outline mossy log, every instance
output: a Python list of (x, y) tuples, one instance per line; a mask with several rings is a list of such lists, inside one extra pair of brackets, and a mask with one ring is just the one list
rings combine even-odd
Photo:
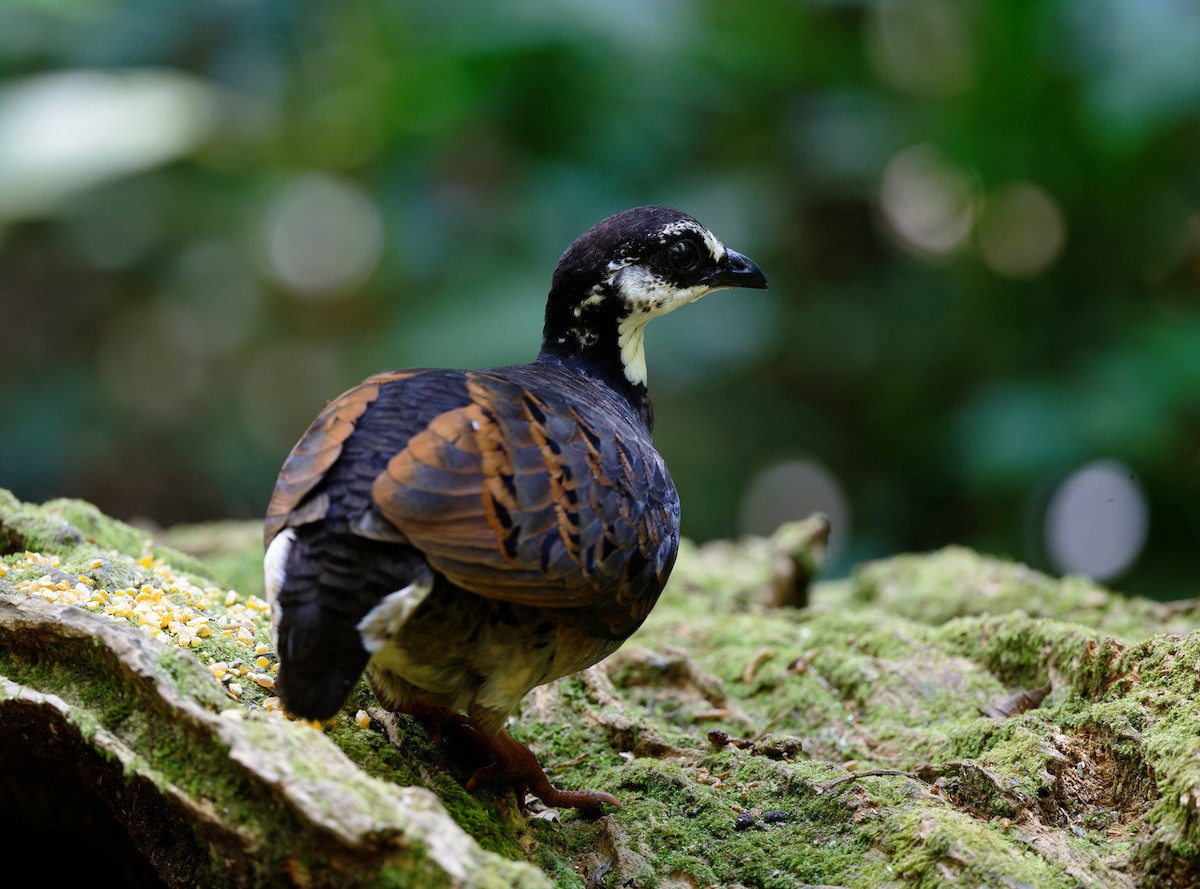
[(787, 526), (773, 538), (684, 546), (672, 582), (647, 624), (608, 662), (530, 694), (511, 725), (561, 786), (610, 790), (625, 806), (596, 819), (538, 808), (524, 817), (507, 789), (462, 790), (470, 767), (452, 744), (438, 748), (411, 720), (381, 711), (362, 684), (344, 713), (322, 727), (286, 719), (272, 695), (273, 658), (260, 590), (258, 527), (234, 523), (151, 533), (112, 521), (78, 500), (26, 505), (0, 490), (0, 811), (10, 848), (65, 875), (114, 874), (135, 886), (830, 886), (1176, 887), (1200, 884), (1200, 604), (1157, 603), (955, 548), (866, 564), (845, 581), (808, 583), (820, 564), (822, 521)]

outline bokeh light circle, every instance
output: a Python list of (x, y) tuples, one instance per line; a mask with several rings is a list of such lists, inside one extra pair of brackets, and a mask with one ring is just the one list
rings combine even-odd
[(879, 194), (880, 208), (889, 231), (900, 245), (918, 256), (929, 259), (945, 257), (962, 247), (969, 237), (977, 210), (977, 202), (971, 178), (930, 144), (920, 144), (903, 149), (891, 158), (884, 169)]
[(1066, 238), (1066, 228), (1063, 213), (1057, 201), (1041, 187), (1028, 182), (1017, 182), (1001, 189), (986, 199), (977, 226), (977, 234), (980, 250), (987, 265), (999, 274), (1012, 278), (1025, 279), (1034, 277), (1046, 270), (1059, 256)]
[(738, 524), (740, 533), (764, 536), (770, 535), (783, 523), (807, 518), (818, 512), (826, 515), (832, 523), (828, 551), (830, 560), (845, 547), (850, 537), (851, 510), (848, 498), (839, 480), (826, 466), (812, 459), (794, 459), (779, 462), (769, 466), (751, 479), (743, 494), (739, 508)]
[(1047, 507), (1044, 526), (1045, 541), (1048, 555), (1055, 568), (1062, 573), (1079, 573), (1103, 582), (1122, 574), (1135, 562), (1148, 536), (1149, 520), (1146, 498), (1133, 473), (1123, 464), (1114, 460), (1099, 460), (1081, 467), (1069, 475), (1054, 491)]
[(336, 296), (360, 284), (373, 272), (381, 257), (383, 246), (383, 225), (381, 213), (373, 201), (353, 183), (323, 174), (309, 174), (293, 180), (276, 195), (266, 210), (262, 232), (264, 267), (269, 276), (297, 295), (316, 298)]

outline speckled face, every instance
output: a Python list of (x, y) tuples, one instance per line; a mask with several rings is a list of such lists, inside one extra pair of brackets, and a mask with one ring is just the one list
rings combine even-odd
[[(637, 387), (647, 383), (642, 330), (648, 321), (716, 290), (737, 287), (766, 288), (767, 282), (760, 269), (746, 257), (725, 247), (713, 233), (692, 217), (670, 207), (652, 206), (631, 209), (603, 220), (579, 238), (564, 253), (555, 272), (548, 303), (543, 349), (553, 354), (584, 355), (615, 349), (627, 382)], [(614, 320), (617, 342), (612, 342)]]
[(644, 350), (644, 326), (650, 320), (716, 290), (734, 286), (714, 279), (714, 273), (723, 267), (729, 251), (709, 230), (690, 217), (668, 222), (639, 250), (609, 265), (609, 273), (602, 285), (621, 301), (621, 315), (618, 328), (618, 343), (626, 376), (632, 383), (645, 385), (647, 378)]

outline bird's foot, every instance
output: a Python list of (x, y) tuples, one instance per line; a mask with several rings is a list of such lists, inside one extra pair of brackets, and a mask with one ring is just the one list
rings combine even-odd
[(601, 816), (605, 804), (620, 808), (624, 807), (613, 795), (602, 791), (566, 791), (553, 786), (531, 751), (502, 729), (497, 735), (479, 737), (494, 758), (492, 762), (476, 770), (465, 786), (470, 791), (487, 784), (505, 782), (512, 784), (521, 812), (527, 813), (526, 796), (531, 793), (549, 807), (575, 809), (589, 816)]

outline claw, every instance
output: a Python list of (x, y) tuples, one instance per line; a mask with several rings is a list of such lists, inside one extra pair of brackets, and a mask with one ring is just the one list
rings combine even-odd
[(543, 769), (529, 750), (504, 730), (491, 737), (480, 734), (479, 739), (492, 753), (493, 761), (475, 771), (465, 786), (469, 792), (489, 783), (511, 782), (520, 810), (527, 813), (526, 796), (531, 793), (549, 807), (576, 809), (591, 816), (601, 815), (605, 804), (620, 808), (624, 807), (613, 795), (602, 791), (570, 791), (560, 789), (551, 784)]
[(520, 811), (528, 815), (527, 797), (531, 794), (552, 808), (571, 808), (593, 817), (603, 814), (603, 805), (624, 808), (613, 795), (603, 791), (570, 791), (557, 788), (549, 780), (533, 753), (502, 729), (488, 732), (480, 727), (479, 720), (439, 706), (422, 698), (409, 702), (406, 711), (420, 722), (436, 745), (442, 748), (450, 732), (472, 745), (486, 764), (477, 768), (464, 785), (468, 793), (488, 784), (509, 783), (513, 788)]

